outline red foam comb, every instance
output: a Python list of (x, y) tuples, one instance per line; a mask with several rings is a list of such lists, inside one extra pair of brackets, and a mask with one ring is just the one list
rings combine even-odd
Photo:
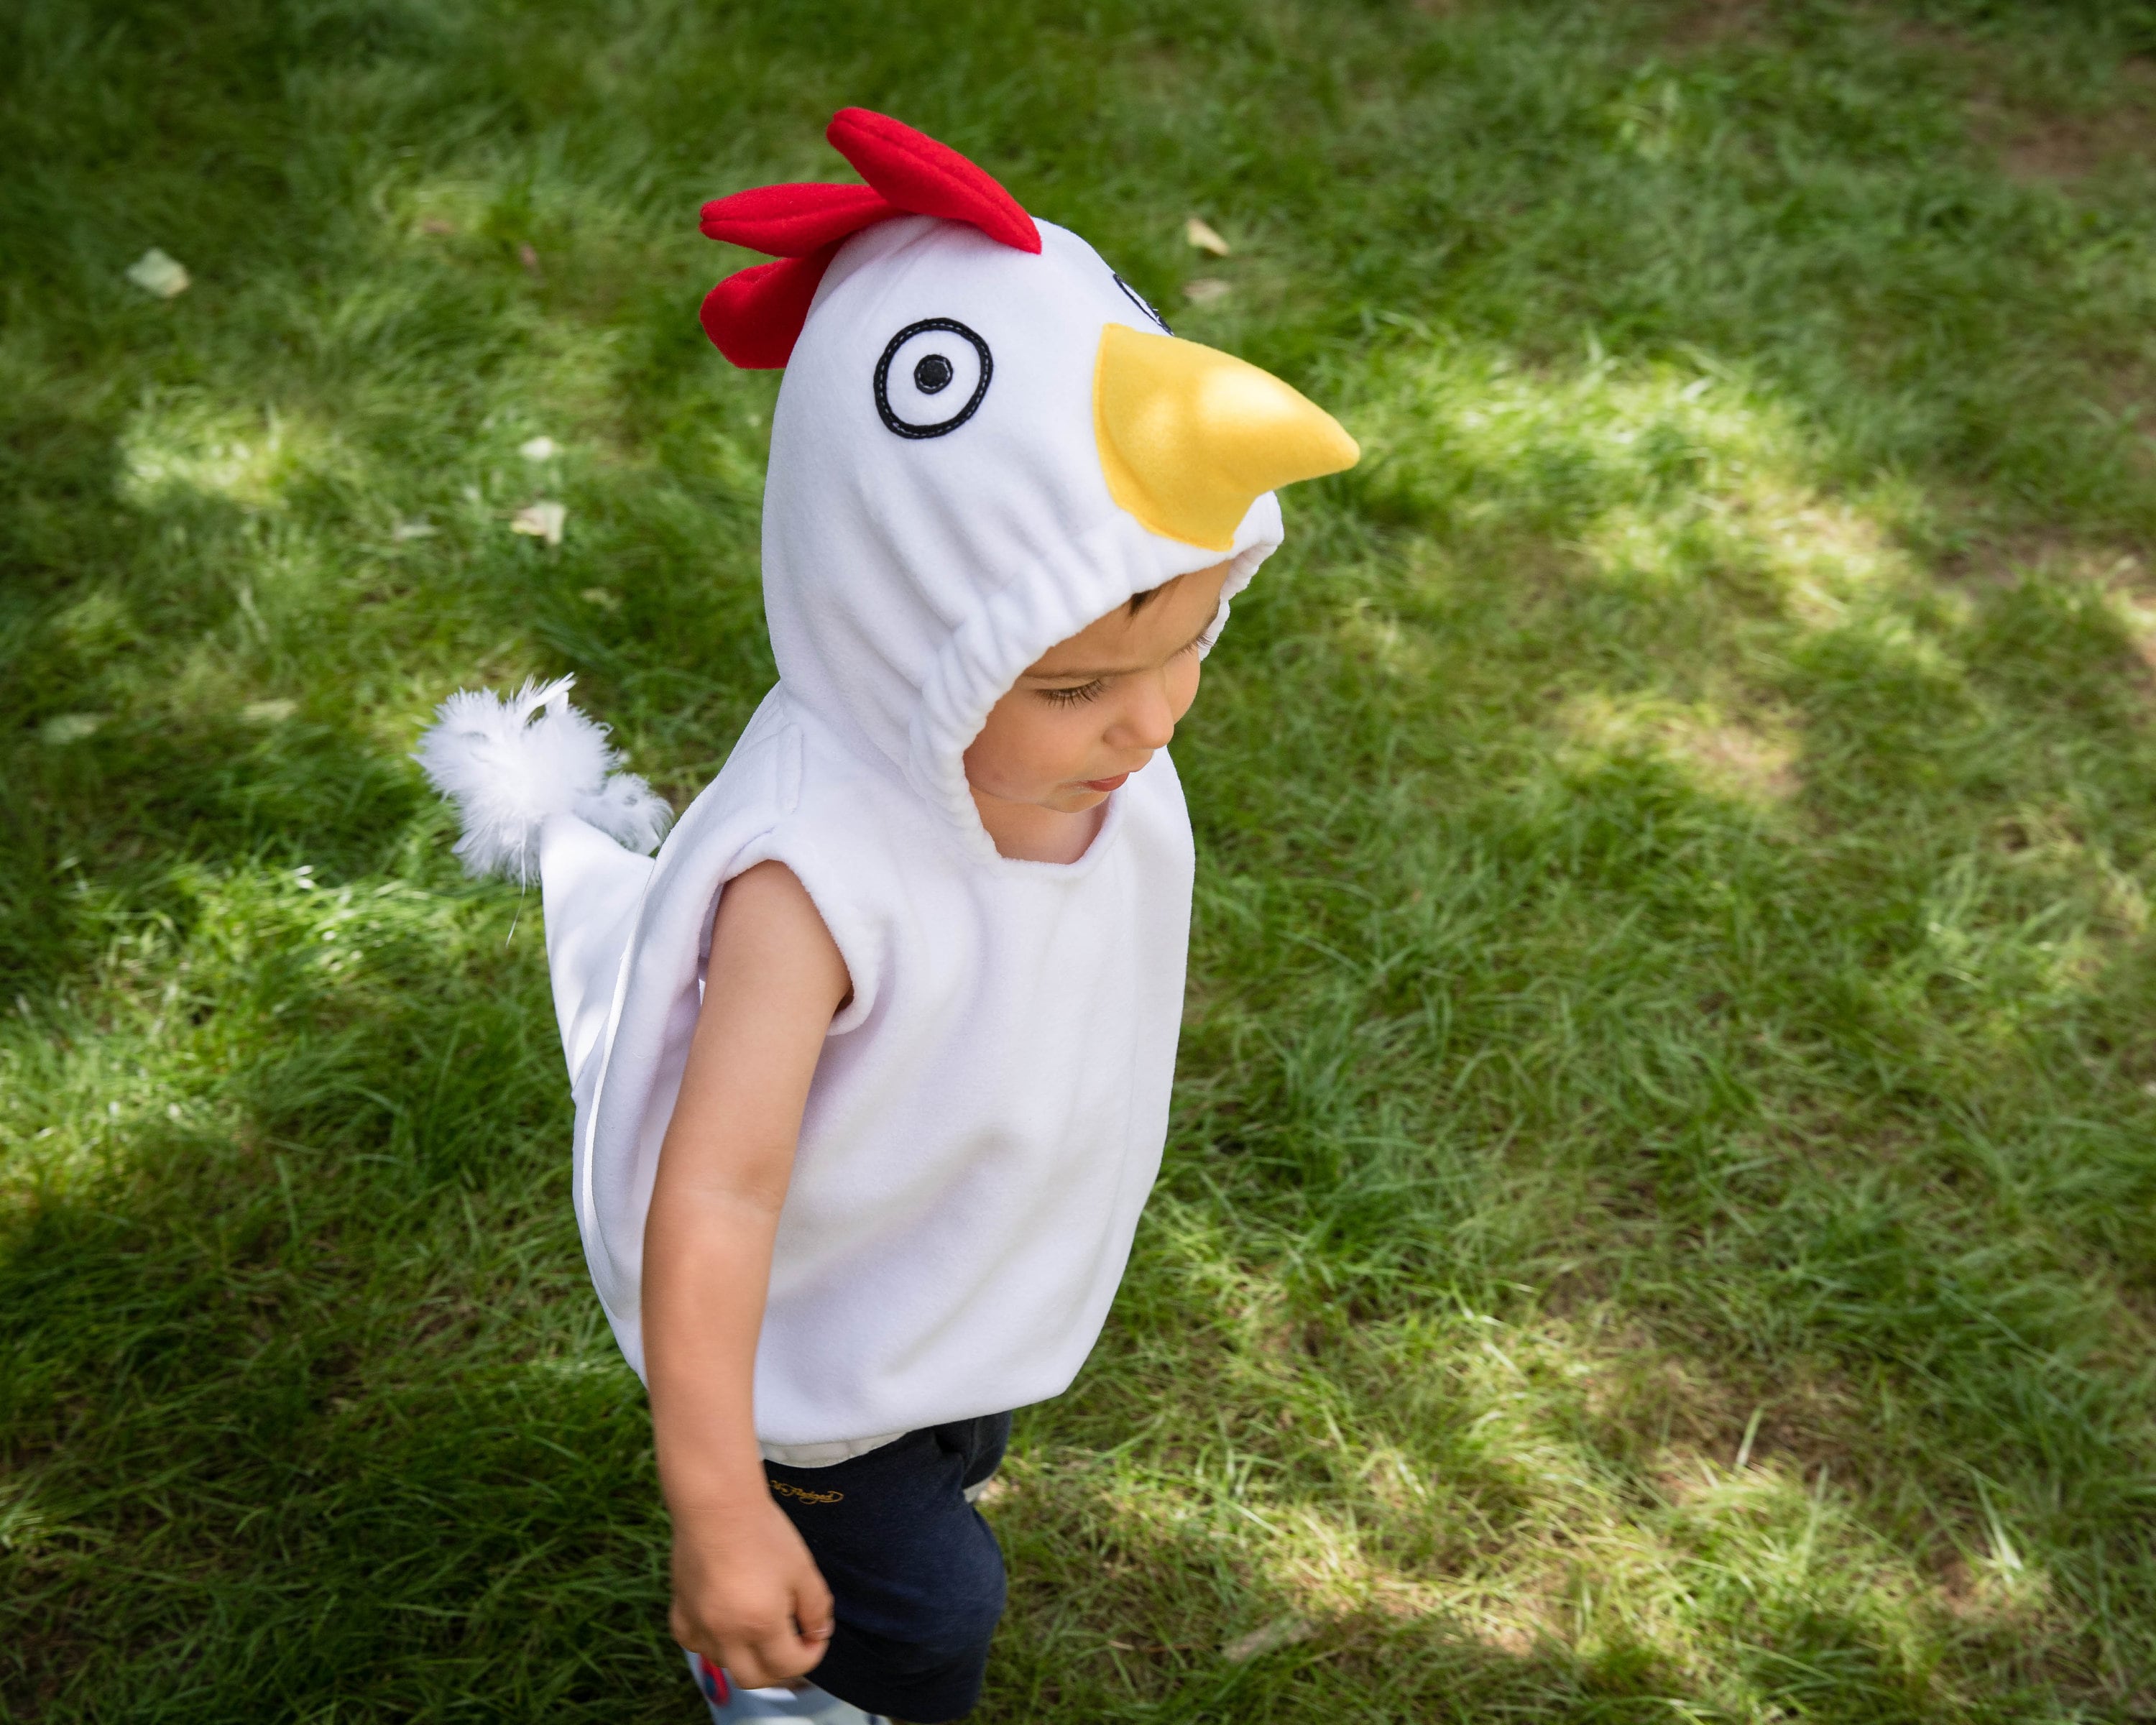
[(705, 204), (701, 225), (706, 236), (773, 254), (781, 261), (743, 270), (718, 283), (704, 301), (701, 318), (707, 335), (732, 362), (744, 368), (778, 368), (788, 362), (819, 283), (841, 241), (870, 225), (901, 214), (917, 213), (968, 223), (1002, 244), (1036, 254), (1042, 249), (1038, 230), (1021, 207), (994, 178), (957, 151), (886, 116), (855, 107), (839, 110), (827, 130), (827, 139), (860, 173), (866, 185), (789, 184), (751, 189)]
[(900, 210), (968, 223), (997, 241), (1026, 253), (1040, 254), (1042, 244), (1035, 225), (1015, 199), (990, 175), (958, 152), (892, 118), (860, 108), (841, 109), (827, 128), (827, 141), (856, 168), (868, 184)]

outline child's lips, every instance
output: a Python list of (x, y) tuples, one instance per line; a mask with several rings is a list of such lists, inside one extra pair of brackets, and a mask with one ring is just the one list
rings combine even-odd
[(1107, 778), (1084, 781), (1085, 788), (1103, 793), (1111, 793), (1122, 786), (1131, 775), (1127, 771)]

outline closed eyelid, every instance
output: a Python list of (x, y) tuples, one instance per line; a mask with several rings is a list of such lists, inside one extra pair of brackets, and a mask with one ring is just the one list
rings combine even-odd
[[(1120, 667), (1100, 670), (1086, 670), (1044, 673), (1030, 671), (1024, 674), (1027, 678), (1040, 682), (1050, 681), (1069, 683), (1080, 679), (1088, 686), (1101, 685), (1120, 677), (1142, 674), (1145, 667)], [(1171, 660), (1212, 646), (1216, 633), (1214, 627), (1209, 624), (1169, 656)], [(1044, 690), (1043, 693), (1065, 692)]]

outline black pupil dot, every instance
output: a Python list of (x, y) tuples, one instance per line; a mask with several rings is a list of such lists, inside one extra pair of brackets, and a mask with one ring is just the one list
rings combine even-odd
[(914, 369), (913, 380), (917, 388), (924, 393), (932, 395), (943, 390), (952, 380), (955, 372), (950, 361), (942, 355), (932, 353), (920, 360)]

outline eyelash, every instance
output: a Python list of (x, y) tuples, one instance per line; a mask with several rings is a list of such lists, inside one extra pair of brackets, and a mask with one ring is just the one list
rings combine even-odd
[[(1105, 680), (1096, 679), (1087, 684), (1070, 688), (1044, 690), (1040, 692), (1049, 701), (1059, 705), (1070, 705), (1097, 700), (1106, 687)], [(1177, 656), (1210, 648), (1213, 639), (1212, 631), (1208, 631), (1186, 645)]]

